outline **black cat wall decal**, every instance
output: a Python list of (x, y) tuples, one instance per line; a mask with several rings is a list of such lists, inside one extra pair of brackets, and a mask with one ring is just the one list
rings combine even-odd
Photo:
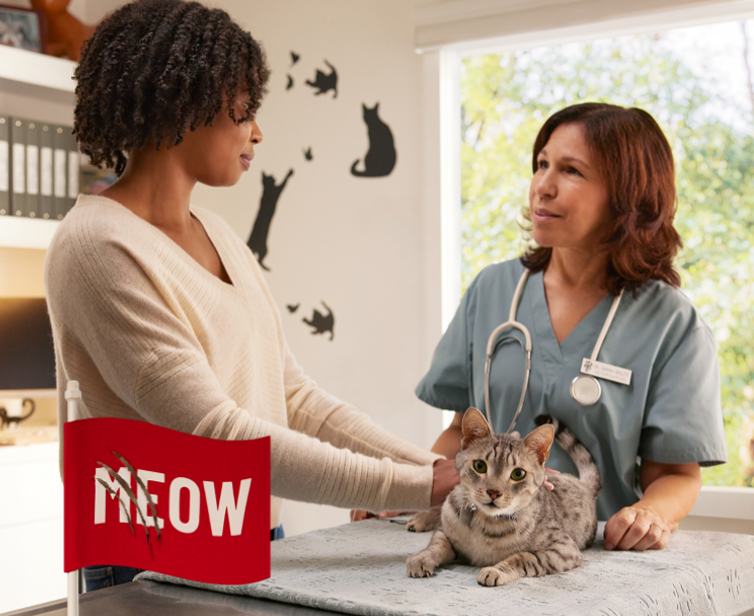
[(308, 161), (312, 161), (313, 159), (312, 148), (310, 147), (308, 148), (303, 150), (304, 155), (306, 160)]
[(294, 305), (292, 304), (287, 304), (286, 306), (290, 314), (291, 313), (292, 314), (296, 312), (300, 306), (300, 303)]
[(291, 90), (294, 84), (294, 81), (291, 75), (287, 74), (287, 80), (286, 91)]
[(389, 126), (381, 120), (378, 114), (379, 102), (372, 109), (363, 104), (363, 118), (368, 127), (369, 148), (364, 158), (364, 171), (356, 170), (360, 161), (356, 159), (351, 168), (351, 173), (358, 177), (384, 177), (391, 173), (396, 163), (397, 157), (393, 135)]
[(312, 335), (317, 335), (329, 332), (330, 334), (330, 341), (332, 341), (334, 337), (334, 316), (330, 308), (326, 305), (324, 301), (320, 301), (328, 312), (325, 316), (316, 309), (313, 309), (313, 314), (311, 319), (303, 318), (303, 322), (307, 324), (313, 328)]
[(337, 85), (338, 77), (336, 69), (325, 59), (324, 62), (330, 70), (330, 74), (326, 74), (318, 69), (316, 71), (315, 81), (306, 80), (306, 84), (316, 89), (315, 95), (320, 95), (332, 90), (333, 92), (333, 98), (337, 98)]
[(293, 51), (290, 52), (291, 60), (291, 66), (295, 65), (298, 61), (300, 59), (300, 55), (296, 53)]
[(258, 212), (247, 245), (256, 256), (261, 267), (266, 271), (270, 271), (263, 262), (268, 252), (267, 242), (272, 219), (275, 213), (279, 198), (289, 179), (295, 171), (291, 168), (282, 183), (277, 186), (274, 176), (262, 173), (263, 191)]

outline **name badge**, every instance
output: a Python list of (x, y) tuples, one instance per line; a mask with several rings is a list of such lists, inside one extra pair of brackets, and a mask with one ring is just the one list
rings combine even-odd
[(581, 372), (588, 375), (626, 385), (630, 385), (632, 373), (631, 370), (589, 359), (585, 357), (582, 361)]

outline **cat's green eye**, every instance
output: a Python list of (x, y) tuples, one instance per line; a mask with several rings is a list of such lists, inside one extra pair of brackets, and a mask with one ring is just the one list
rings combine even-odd
[(486, 473), (487, 469), (487, 465), (485, 461), (481, 460), (475, 460), (473, 464), (473, 467), (476, 472), (481, 473)]
[(523, 480), (526, 475), (526, 471), (520, 468), (517, 468), (512, 471), (511, 475), (511, 479), (515, 481), (519, 481)]

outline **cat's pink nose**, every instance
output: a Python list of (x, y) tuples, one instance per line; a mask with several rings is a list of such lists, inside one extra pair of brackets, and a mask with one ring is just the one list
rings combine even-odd
[(501, 494), (502, 493), (494, 490), (487, 490), (487, 493), (492, 500), (494, 500), (500, 496)]

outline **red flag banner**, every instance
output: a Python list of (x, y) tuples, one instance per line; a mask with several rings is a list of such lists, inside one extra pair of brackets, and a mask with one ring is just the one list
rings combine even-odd
[(138, 421), (109, 418), (98, 418), (67, 422), (64, 427), (64, 508), (65, 541), (64, 568), (66, 572), (93, 565), (118, 565), (134, 567), (207, 583), (243, 584), (256, 582), (270, 577), (270, 437), (249, 441), (224, 441), (190, 435)]

